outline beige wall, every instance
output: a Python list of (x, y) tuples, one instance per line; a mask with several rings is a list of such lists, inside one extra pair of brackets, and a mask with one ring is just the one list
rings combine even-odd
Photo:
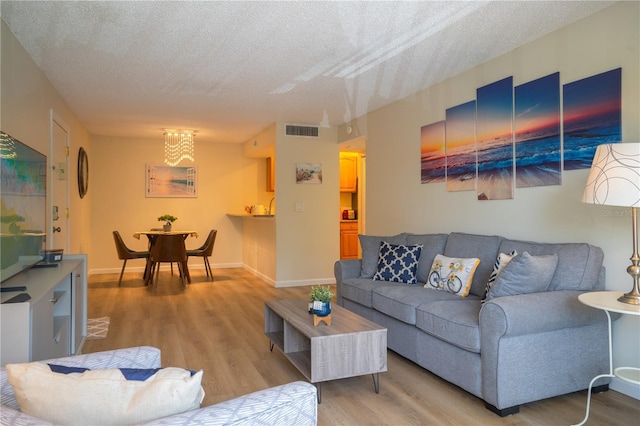
[[(70, 154), (67, 180), (69, 184), (70, 204), (70, 253), (88, 253), (91, 240), (89, 230), (91, 221), (90, 206), (94, 193), (90, 185), (88, 194), (84, 199), (80, 199), (77, 188), (77, 166), (78, 151), (81, 146), (88, 152), (90, 163), (92, 158), (90, 136), (69, 107), (12, 34), (4, 22), (0, 20), (0, 69), (1, 73), (0, 92), (0, 129), (33, 148), (50, 157), (50, 110), (52, 109), (70, 127)], [(51, 238), (51, 222), (48, 222), (48, 238)], [(47, 191), (47, 207), (50, 202), (50, 187)]]
[[(337, 138), (336, 129), (320, 128), (318, 138), (284, 136), (284, 124), (278, 122), (276, 136), (276, 202), (277, 206), (276, 225), (276, 285), (280, 287), (285, 286), (333, 282), (333, 265), (339, 257), (339, 146), (336, 142)], [(322, 163), (323, 184), (295, 184), (296, 163)], [(304, 211), (296, 211), (296, 203), (304, 203)]]
[[(622, 2), (583, 20), (407, 98), (371, 113), (352, 128), (367, 134), (367, 233), (383, 235), (405, 231), (418, 233), (459, 231), (486, 234), (496, 234), (514, 238), (553, 242), (572, 241), (592, 243), (604, 248), (607, 271), (607, 289), (629, 291), (633, 282), (626, 272), (632, 250), (630, 209), (601, 207), (580, 203), (588, 170), (563, 172), (563, 185), (531, 188), (516, 188), (514, 200), (478, 201), (475, 192), (447, 192), (444, 183), (420, 184), (420, 126), (444, 120), (446, 109), (475, 99), (477, 88), (512, 75), (516, 86), (559, 70), (562, 85), (622, 66), (623, 142), (640, 142), (640, 58), (639, 51), (640, 29), (640, 2)], [(640, 366), (640, 318), (626, 316), (614, 323), (614, 364)], [(640, 391), (617, 380), (614, 386), (640, 398)], [(340, 126), (339, 135), (345, 136), (345, 126)]]
[[(196, 140), (194, 165), (198, 166), (198, 198), (147, 198), (145, 194), (146, 164), (163, 164), (164, 154), (163, 135), (159, 132), (157, 139), (137, 139), (93, 136), (93, 164), (91, 172), (91, 189), (94, 193), (91, 212), (92, 222), (92, 241), (89, 270), (95, 273), (116, 271), (121, 267), (114, 249), (112, 230), (118, 230), (127, 244), (136, 249), (144, 249), (147, 243), (145, 239), (135, 240), (132, 236), (134, 232), (160, 226), (156, 218), (165, 213), (179, 217), (173, 226), (177, 229), (197, 230), (199, 239), (188, 238), (187, 248), (194, 248), (202, 244), (210, 229), (216, 228), (218, 232), (211, 262), (213, 267), (240, 266), (242, 261), (242, 221), (228, 217), (227, 213), (240, 212), (245, 205), (255, 204), (260, 187), (264, 192), (266, 167), (263, 160), (243, 157), (241, 144), (200, 143)], [(202, 265), (198, 258), (190, 262), (194, 268)], [(141, 270), (144, 263), (140, 261), (136, 267)]]

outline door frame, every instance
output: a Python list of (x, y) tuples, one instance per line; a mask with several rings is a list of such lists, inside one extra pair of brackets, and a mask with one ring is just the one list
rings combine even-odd
[(65, 229), (66, 237), (63, 248), (65, 253), (68, 253), (70, 245), (70, 183), (69, 165), (70, 135), (70, 128), (64, 120), (51, 108), (50, 111), (50, 124), (49, 128), (50, 138), (50, 177), (49, 184), (50, 188), (49, 219), (50, 226), (47, 231), (47, 245), (49, 249), (58, 248), (62, 247), (54, 247), (53, 229), (54, 225), (53, 217), (54, 195), (54, 181), (57, 177), (56, 166), (54, 163), (54, 153), (55, 149), (54, 142), (54, 125), (58, 126), (66, 133), (65, 143), (66, 149), (65, 164), (67, 177), (65, 181), (65, 192), (64, 196), (66, 200), (66, 206), (64, 206), (64, 211), (58, 211), (59, 217), (63, 218), (63, 225)]

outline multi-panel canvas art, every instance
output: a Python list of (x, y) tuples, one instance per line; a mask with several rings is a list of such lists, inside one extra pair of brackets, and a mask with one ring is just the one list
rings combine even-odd
[(514, 165), (513, 142), (513, 78), (509, 77), (478, 89), (477, 90), (477, 125), (477, 196), (479, 200), (488, 200), (509, 199), (513, 198), (513, 171)]
[(441, 121), (421, 127), (421, 183), (445, 182), (446, 176), (445, 138), (445, 121)]
[(476, 101), (472, 101), (453, 107), (446, 110), (445, 133), (446, 167), (446, 187), (449, 192), (475, 190), (476, 178), (476, 146), (475, 142), (476, 110)]
[(590, 168), (597, 146), (606, 143), (616, 143), (621, 141), (621, 67), (610, 71), (563, 85), (564, 159), (564, 169), (569, 170)]
[(559, 73), (555, 73), (515, 87), (515, 147), (516, 169), (516, 187), (531, 187), (561, 184), (561, 155), (560, 120), (560, 80)]

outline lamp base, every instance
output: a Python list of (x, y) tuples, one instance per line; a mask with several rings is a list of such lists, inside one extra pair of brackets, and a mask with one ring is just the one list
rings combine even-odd
[(635, 293), (635, 295), (633, 291), (628, 293), (624, 294), (617, 299), (619, 302), (635, 305), (640, 305), (640, 294)]

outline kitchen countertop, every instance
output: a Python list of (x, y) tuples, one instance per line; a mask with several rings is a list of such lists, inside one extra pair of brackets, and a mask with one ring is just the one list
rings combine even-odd
[(250, 218), (263, 219), (272, 219), (276, 216), (274, 215), (253, 215), (245, 213), (227, 213), (227, 216), (232, 217)]

